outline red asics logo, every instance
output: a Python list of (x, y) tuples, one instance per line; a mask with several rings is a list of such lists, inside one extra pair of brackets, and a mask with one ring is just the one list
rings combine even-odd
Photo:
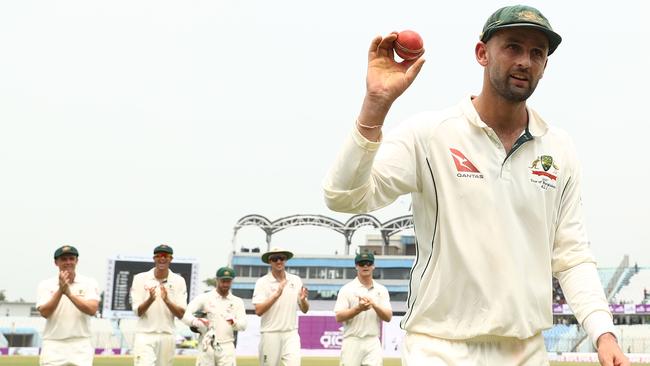
[(458, 172), (463, 172), (480, 173), (480, 171), (465, 157), (463, 153), (454, 148), (450, 148), (451, 154)]

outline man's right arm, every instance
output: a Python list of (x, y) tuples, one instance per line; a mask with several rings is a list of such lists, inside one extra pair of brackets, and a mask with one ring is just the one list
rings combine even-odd
[(244, 305), (243, 300), (239, 299), (235, 308), (235, 312), (233, 322), (233, 326), (234, 330), (238, 331), (242, 331), (246, 330), (248, 324)]
[(185, 312), (181, 320), (185, 324), (189, 326), (193, 326), (192, 322), (197, 318), (193, 314), (204, 307), (201, 294), (190, 301), (186, 308)]
[(412, 61), (396, 62), (393, 55), (393, 47), (398, 35), (394, 32), (385, 37), (377, 36), (371, 43), (368, 53), (368, 67), (366, 81), (366, 93), (357, 122), (357, 128), (364, 137), (370, 141), (379, 141), (383, 124), (386, 116), (394, 101), (412, 84), (424, 63), (424, 59), (420, 58)]
[(49, 318), (53, 314), (57, 307), (63, 295), (63, 291), (59, 288), (58, 288), (47, 301), (45, 297), (47, 292), (46, 288), (39, 288), (39, 303), (43, 302), (42, 304), (37, 306), (37, 308), (41, 316), (45, 318)]
[(381, 130), (386, 116), (392, 104), (412, 83), (424, 63), (423, 59), (399, 63), (394, 60), (392, 50), (393, 44), (396, 38), (396, 32), (384, 38), (378, 36), (373, 40), (368, 53), (368, 71), (366, 81), (366, 95), (352, 135), (345, 144), (323, 184), (326, 204), (332, 210), (341, 212), (356, 213), (368, 212), (388, 205), (401, 195), (417, 190), (417, 181), (413, 179), (415, 175), (414, 160), (412, 153), (414, 143), (410, 141), (399, 142), (390, 147), (382, 147), (389, 157), (380, 168), (374, 169), (373, 164), (380, 144)]
[(338, 291), (337, 298), (334, 309), (335, 314), (335, 318), (337, 322), (342, 323), (349, 320), (353, 318), (362, 312), (369, 309), (368, 305), (364, 307), (364, 306), (360, 303), (355, 306), (351, 306), (351, 302), (349, 299), (352, 294), (344, 287)]
[(349, 320), (353, 318), (365, 310), (360, 306), (362, 305), (357, 305), (357, 306), (350, 308), (342, 310), (336, 311), (335, 313), (335, 317), (337, 322), (342, 323)]
[(209, 322), (206, 318), (198, 318), (194, 316), (194, 313), (205, 308), (205, 298), (202, 294), (192, 299), (185, 309), (184, 315), (181, 319), (182, 322), (190, 327), (190, 328), (195, 327), (201, 334), (208, 330)]
[(254, 304), (255, 310), (256, 315), (261, 316), (268, 311), (279, 298), (281, 295), (281, 293), (275, 292), (272, 295), (262, 302), (260, 303)]
[(149, 308), (152, 305), (156, 298), (154, 294), (155, 290), (155, 288), (151, 288), (149, 292), (149, 297), (137, 307), (137, 314), (139, 317), (143, 315)]
[(142, 277), (138, 273), (134, 278), (130, 291), (131, 296), (132, 308), (138, 317), (141, 317), (148, 309), (155, 300), (155, 296), (151, 296), (151, 291), (145, 291), (144, 285)]

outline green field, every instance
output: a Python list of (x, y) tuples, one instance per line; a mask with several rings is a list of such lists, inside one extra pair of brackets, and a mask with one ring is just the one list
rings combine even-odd
[[(0, 366), (38, 366), (38, 358), (27, 356), (8, 356), (4, 357), (0, 357)], [(117, 356), (115, 357), (95, 357), (94, 366), (125, 366), (133, 364), (132, 358), (125, 356)], [(338, 358), (326, 357), (302, 357), (302, 366), (338, 366)], [(174, 366), (194, 366), (195, 362), (194, 357), (180, 356), (175, 358), (174, 362)], [(252, 357), (239, 357), (237, 361), (238, 366), (258, 366), (257, 359)], [(551, 366), (584, 366), (599, 365), (595, 363), (553, 363), (552, 361)], [(384, 366), (400, 366), (400, 359), (388, 358), (384, 360)], [(643, 366), (650, 366), (650, 364), (637, 364)]]

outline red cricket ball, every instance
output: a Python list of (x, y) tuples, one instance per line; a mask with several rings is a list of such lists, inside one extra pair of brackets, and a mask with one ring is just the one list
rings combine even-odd
[(405, 30), (398, 33), (398, 37), (394, 43), (394, 47), (396, 54), (404, 60), (414, 60), (420, 57), (424, 52), (423, 44), (423, 40), (421, 36), (416, 32), (411, 30)]

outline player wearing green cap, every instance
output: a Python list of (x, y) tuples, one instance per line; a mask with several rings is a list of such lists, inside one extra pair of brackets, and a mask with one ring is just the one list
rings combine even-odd
[(135, 333), (133, 353), (134, 353), (134, 366), (172, 366), (175, 352), (175, 329), (174, 318), (183, 318), (187, 301), (187, 292), (186, 283), (182, 276), (172, 272), (169, 267), (173, 259), (173, 250), (170, 246), (162, 244), (153, 249), (154, 269), (135, 275), (130, 291), (133, 311), (138, 317)]
[[(233, 280), (237, 274), (231, 267), (222, 267), (216, 272), (217, 285), (215, 291), (206, 292), (195, 297), (188, 305), (182, 320), (186, 324), (197, 328), (202, 335), (197, 359), (196, 366), (232, 366), (236, 365), (235, 344), (235, 331), (242, 331), (246, 329), (247, 321), (243, 300), (230, 292)], [(205, 317), (200, 318), (193, 315), (198, 311), (205, 313)]]
[(78, 250), (74, 246), (64, 245), (54, 251), (54, 262), (59, 270), (58, 276), (43, 281), (39, 284), (36, 308), (43, 317), (47, 319), (43, 334), (43, 339), (40, 357), (40, 365), (49, 366), (68, 365), (91, 366), (93, 362), (94, 350), (91, 340), (90, 319), (97, 312), (100, 298), (100, 293), (97, 282), (93, 279), (81, 275), (76, 272), (79, 254)]
[(397, 63), (392, 55), (396, 33), (374, 39), (369, 50), (365, 98), (354, 129), (324, 183), (326, 203), (332, 210), (347, 212), (367, 212), (386, 206), (404, 194), (411, 194), (417, 241), (417, 253), (410, 279), (407, 311), (401, 325), (406, 331), (403, 347), (403, 365), (549, 365), (541, 331), (552, 326), (552, 276), (557, 278), (576, 317), (588, 334), (604, 365), (629, 365), (617, 342), (616, 331), (589, 246), (581, 211), (580, 167), (571, 140), (566, 133), (548, 124), (527, 102), (544, 74), (550, 55), (556, 51), (561, 39), (541, 12), (531, 6), (515, 5), (499, 9), (486, 21), (475, 48), (475, 58), (483, 70), (483, 84), (479, 94), (465, 97), (458, 105), (443, 111), (421, 113), (382, 139), (382, 126), (392, 104), (413, 82), (425, 62), (423, 58)]
[(374, 264), (375, 259), (373, 253), (360, 253), (355, 256), (355, 267), (358, 275), (354, 280), (346, 284), (339, 290), (334, 310), (336, 315), (336, 321), (344, 324), (343, 340), (341, 352), (340, 366), (379, 366), (383, 364), (383, 358), (380, 338), (381, 321), (389, 322), (392, 317), (392, 309), (388, 291), (384, 286), (373, 280)]

